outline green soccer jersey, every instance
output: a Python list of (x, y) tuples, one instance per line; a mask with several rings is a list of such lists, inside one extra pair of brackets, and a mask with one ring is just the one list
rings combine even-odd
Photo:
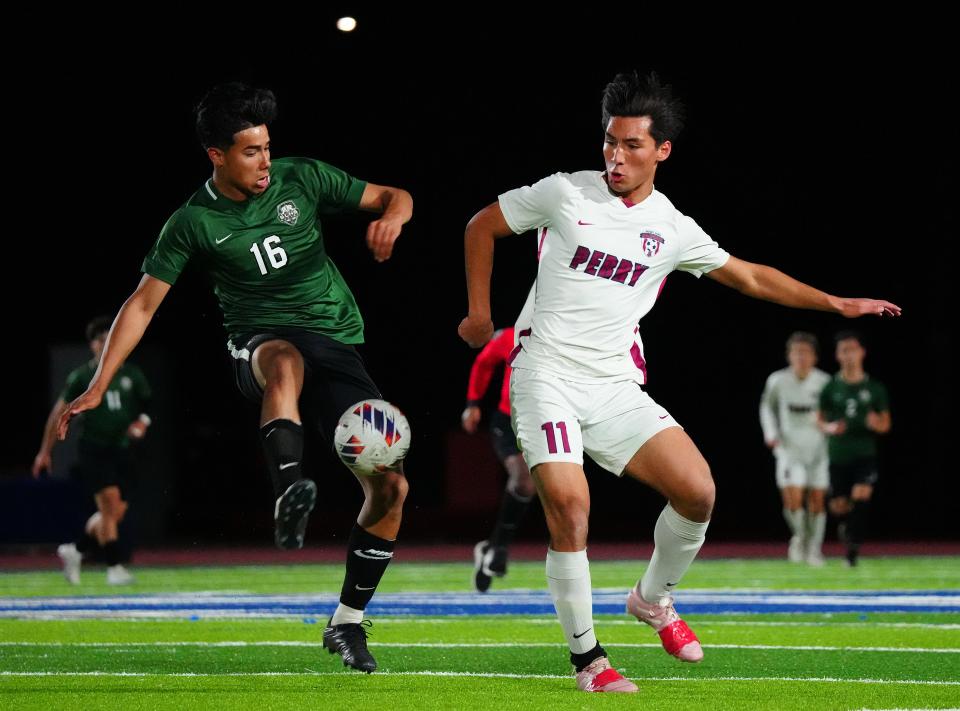
[(306, 158), (286, 158), (272, 161), (269, 186), (263, 193), (236, 203), (218, 192), (211, 178), (168, 221), (141, 268), (145, 273), (173, 285), (190, 258), (197, 257), (210, 276), (224, 316), (224, 324), (231, 340), (240, 348), (237, 337), (275, 327), (294, 327), (323, 334), (346, 344), (363, 343), (363, 322), (353, 295), (325, 250), (319, 216), (357, 208), (367, 184), (326, 163)]
[[(82, 414), (82, 428), (81, 441), (106, 446), (127, 447), (129, 442), (126, 432), (130, 424), (144, 411), (144, 407), (150, 396), (150, 387), (142, 371), (135, 365), (124, 363), (114, 376), (99, 406)], [(69, 403), (85, 391), (96, 370), (96, 363), (90, 362), (73, 370), (68, 376), (65, 388), (61, 396), (64, 401)]]
[(841, 434), (828, 437), (828, 450), (831, 463), (843, 464), (877, 455), (877, 433), (867, 428), (866, 417), (868, 412), (883, 412), (889, 410), (889, 402), (887, 390), (883, 384), (866, 376), (862, 381), (853, 384), (845, 382), (838, 372), (824, 388), (820, 395), (820, 408), (824, 420), (830, 422), (842, 420), (846, 423), (846, 430)]

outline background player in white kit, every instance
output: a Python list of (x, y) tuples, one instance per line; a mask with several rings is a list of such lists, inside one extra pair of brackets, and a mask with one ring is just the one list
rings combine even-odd
[(582, 465), (584, 450), (601, 466), (618, 476), (624, 473), (655, 488), (669, 500), (654, 530), (655, 550), (649, 566), (627, 597), (627, 610), (659, 632), (666, 651), (686, 661), (699, 661), (704, 654), (695, 636), (674, 611), (672, 593), (702, 545), (714, 501), (714, 485), (707, 462), (676, 421), (641, 389), (647, 375), (642, 346), (634, 342), (632, 326), (651, 308), (667, 275), (675, 270), (704, 274), (747, 295), (794, 307), (832, 311), (847, 316), (900, 314), (899, 307), (883, 300), (838, 298), (803, 284), (774, 269), (730, 257), (693, 220), (679, 213), (665, 196), (653, 189), (656, 166), (668, 158), (683, 118), (682, 106), (653, 74), (646, 78), (635, 73), (618, 75), (604, 90), (603, 111), (605, 172), (557, 173), (530, 186), (510, 191), (472, 217), (465, 235), (469, 311), (458, 332), (473, 348), (485, 344), (493, 334), (489, 298), (495, 238), (537, 228), (540, 251), (532, 327), (513, 354), (511, 393), (514, 427), (538, 489), (552, 539), (545, 563), (549, 586), (574, 665), (578, 687), (585, 691), (637, 692), (637, 687), (611, 667), (593, 629), (590, 573), (586, 550), (590, 495)]
[(786, 345), (788, 368), (777, 370), (768, 377), (760, 401), (760, 420), (765, 442), (776, 458), (776, 482), (782, 497), (784, 518), (791, 532), (787, 558), (792, 562), (806, 561), (813, 566), (823, 566), (822, 548), (826, 521), (825, 494), (829, 484), (829, 475), (826, 440), (817, 423), (820, 393), (830, 379), (829, 375), (816, 367), (818, 348), (817, 338), (811, 333), (795, 332), (788, 339)]

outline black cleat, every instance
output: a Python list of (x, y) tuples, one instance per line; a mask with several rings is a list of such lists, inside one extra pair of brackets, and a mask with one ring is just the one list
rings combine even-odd
[(372, 623), (369, 619), (360, 623), (332, 625), (328, 619), (328, 624), (323, 633), (323, 645), (331, 654), (338, 653), (343, 657), (343, 666), (348, 666), (368, 674), (373, 672), (377, 667), (376, 661), (367, 649), (366, 639), (369, 633), (366, 628), (372, 627)]
[(847, 546), (847, 550), (845, 556), (847, 567), (856, 567), (858, 563), (859, 553), (859, 545), (848, 543)]
[(282, 549), (302, 549), (309, 514), (314, 507), (317, 495), (317, 486), (311, 479), (298, 479), (277, 499), (275, 509), (275, 541), (277, 546)]
[(490, 545), (489, 541), (485, 540), (476, 544), (474, 548), (474, 561), (475, 565), (474, 586), (478, 592), (485, 592), (489, 589), (493, 577), (502, 577), (506, 574), (507, 562), (507, 547), (495, 547)]

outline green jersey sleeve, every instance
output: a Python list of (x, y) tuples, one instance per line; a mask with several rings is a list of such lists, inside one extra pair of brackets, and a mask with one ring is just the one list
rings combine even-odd
[(144, 260), (141, 270), (145, 273), (172, 285), (174, 284), (195, 250), (196, 240), (186, 208), (180, 208), (165, 224), (153, 248)]
[(312, 159), (300, 159), (297, 165), (305, 186), (313, 192), (319, 212), (323, 214), (330, 214), (348, 210), (357, 210), (367, 183), (352, 176), (342, 170), (324, 162)]

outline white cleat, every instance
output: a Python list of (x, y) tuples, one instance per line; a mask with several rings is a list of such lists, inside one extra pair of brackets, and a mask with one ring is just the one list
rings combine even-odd
[(134, 578), (130, 572), (121, 564), (116, 564), (107, 568), (106, 581), (108, 585), (128, 585), (134, 583)]
[(788, 548), (788, 560), (792, 563), (800, 563), (804, 561), (805, 557), (805, 543), (802, 536), (796, 534), (791, 537)]
[(80, 572), (83, 555), (76, 548), (75, 543), (65, 543), (57, 547), (57, 554), (61, 559), (63, 566), (63, 571), (65, 579), (72, 585), (80, 585)]
[(825, 559), (821, 551), (811, 551), (807, 554), (806, 563), (810, 566), (819, 568), (825, 566)]

